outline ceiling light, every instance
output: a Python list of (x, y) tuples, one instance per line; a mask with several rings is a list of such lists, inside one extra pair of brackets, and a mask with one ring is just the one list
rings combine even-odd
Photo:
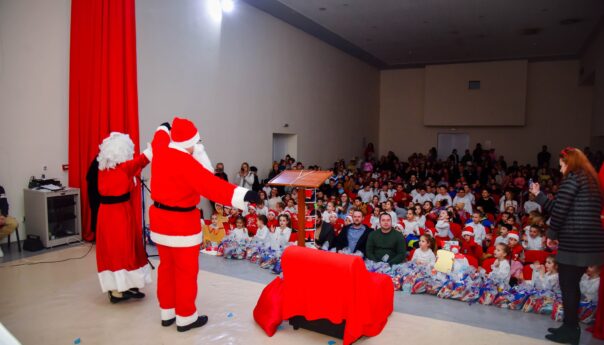
[(221, 3), (222, 11), (226, 13), (229, 13), (233, 11), (235, 5), (234, 0), (221, 0)]

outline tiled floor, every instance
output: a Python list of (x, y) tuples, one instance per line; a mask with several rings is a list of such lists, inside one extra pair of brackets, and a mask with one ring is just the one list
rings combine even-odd
[[(405, 342), (411, 343), (409, 337), (415, 337), (415, 344), (427, 343), (454, 344), (465, 338), (464, 344), (492, 344), (495, 336), (507, 343), (526, 344), (541, 343), (546, 328), (558, 325), (544, 316), (500, 309), (476, 304), (472, 305), (425, 295), (404, 295), (400, 292), (395, 292), (395, 313), (390, 319), (388, 326), (380, 336), (363, 342), (374, 344), (390, 344), (392, 340), (404, 335), (396, 333), (405, 328)], [(28, 315), (37, 313), (40, 308), (57, 308), (57, 314), (68, 312), (62, 309), (61, 303), (74, 303), (69, 307), (96, 308), (101, 315), (113, 311), (100, 291), (95, 271), (94, 247), (85, 258), (61, 263), (20, 267), (0, 268), (0, 317), (0, 322), (17, 329), (24, 339), (31, 339), (29, 334), (24, 332), (19, 322), (31, 322)], [(222, 295), (227, 296), (223, 303), (231, 305), (243, 289), (251, 289), (254, 293), (246, 292), (245, 308), (236, 312), (249, 314), (262, 287), (276, 276), (246, 261), (227, 260), (220, 257), (200, 255), (200, 271), (198, 305), (208, 304), (207, 298), (218, 298)], [(17, 260), (24, 257), (27, 262), (32, 262), (82, 257), (88, 252), (88, 244), (80, 246), (75, 244), (43, 251), (45, 255), (35, 258), (25, 252), (18, 254), (15, 247), (11, 254), (2, 259), (6, 262), (13, 260), (16, 265), (24, 260)], [(263, 342), (262, 334), (255, 333), (249, 340), (237, 330), (232, 330), (231, 335), (214, 335), (195, 339), (187, 343), (203, 343), (230, 344)], [(143, 322), (151, 333), (158, 332), (162, 340), (154, 343), (171, 344), (174, 340), (171, 335), (166, 338), (162, 330), (155, 327), (155, 315), (147, 316)], [(100, 330), (89, 336), (98, 341), (89, 343), (139, 343), (116, 340)], [(158, 311), (154, 297), (155, 284), (144, 290), (149, 294), (144, 309), (152, 313)], [(238, 282), (236, 291), (224, 290), (214, 291), (221, 276), (228, 281)], [(422, 332), (435, 333), (426, 335), (426, 342), (416, 335), (409, 335), (409, 324), (422, 324)], [(603, 342), (592, 339), (589, 333), (583, 332), (581, 344), (604, 344)], [(330, 339), (308, 335), (313, 343), (325, 343)], [(45, 343), (63, 343), (72, 333), (68, 334)], [(109, 327), (106, 319), (95, 316), (99, 323), (98, 327)], [(474, 332), (475, 336), (467, 339), (461, 335), (462, 330)], [(442, 336), (452, 331), (459, 335), (454, 338)], [(216, 314), (212, 308), (226, 308), (219, 303), (207, 311)], [(79, 320), (75, 322), (82, 327), (89, 327), (87, 323)], [(151, 255), (156, 253), (155, 247), (149, 247), (147, 252)], [(152, 257), (151, 262), (157, 264), (158, 257)], [(111, 317), (120, 318), (121, 313), (114, 313)], [(74, 335), (87, 332), (76, 329)], [(282, 343), (291, 343), (285, 338), (280, 338)], [(251, 327), (248, 319), (243, 327)], [(44, 310), (44, 315), (50, 314), (50, 310)], [(227, 308), (242, 308), (238, 305)], [(124, 336), (131, 331), (124, 330)], [(112, 329), (104, 329), (111, 334)], [(29, 291), (26, 295), (22, 289)], [(133, 308), (139, 304), (132, 303)]]

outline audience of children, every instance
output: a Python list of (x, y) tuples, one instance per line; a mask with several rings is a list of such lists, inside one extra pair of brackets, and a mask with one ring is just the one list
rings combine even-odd
[[(312, 212), (322, 212), (323, 221), (331, 224), (336, 235), (347, 221), (350, 210), (360, 210), (365, 216), (365, 224), (379, 230), (380, 213), (385, 212), (392, 218), (392, 225), (396, 226), (399, 215), (404, 215), (402, 234), (394, 231), (405, 239), (409, 247), (418, 247), (409, 260), (421, 265), (434, 266), (436, 247), (451, 239), (459, 241), (460, 247), (459, 253), (475, 259), (480, 264), (485, 258), (494, 257), (488, 277), (496, 281), (515, 284), (525, 280), (522, 274), (524, 264), (533, 268), (532, 283), (535, 288), (557, 290), (557, 272), (554, 256), (547, 257), (544, 264), (524, 262), (524, 251), (552, 252), (545, 244), (546, 218), (526, 191), (526, 185), (514, 183), (520, 178), (526, 181), (531, 178), (537, 181), (542, 176), (548, 176), (543, 182), (543, 191), (546, 195), (556, 191), (560, 176), (555, 170), (544, 172), (530, 166), (507, 165), (502, 158), (496, 160), (483, 156), (472, 164), (435, 161), (424, 155), (414, 154), (405, 162), (400, 161), (392, 152), (387, 157), (364, 163), (358, 160), (356, 170), (344, 161), (335, 162), (330, 183), (320, 187), (316, 194), (317, 200), (311, 207)], [(254, 217), (257, 228), (254, 238), (269, 243), (272, 249), (279, 250), (288, 244), (292, 230), (289, 225), (289, 219), (284, 213), (297, 214), (296, 200), (282, 188), (268, 188), (271, 197), (262, 204), (250, 209), (244, 223), (236, 210), (219, 212), (218, 217), (226, 216), (236, 226), (231, 232), (236, 238), (247, 239), (252, 232), (249, 219)], [(599, 273), (595, 267), (590, 267), (582, 278), (581, 287), (585, 299), (596, 300)], [(289, 164), (279, 165), (279, 169), (296, 169), (302, 166), (294, 161)], [(461, 228), (460, 233), (453, 233), (453, 223)], [(262, 207), (267, 217), (258, 212)]]

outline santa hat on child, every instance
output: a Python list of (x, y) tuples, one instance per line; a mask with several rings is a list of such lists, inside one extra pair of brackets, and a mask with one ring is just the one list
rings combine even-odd
[(248, 205), (248, 209), (251, 210), (253, 209), (255, 212), (257, 209), (257, 208), (256, 204), (249, 203), (251, 204)]
[(462, 236), (468, 235), (470, 236), (474, 236), (474, 231), (472, 227), (468, 226), (467, 226), (463, 229), (462, 234)]
[(272, 214), (275, 218), (277, 215), (277, 211), (272, 209), (271, 209), (268, 211), (268, 215)]
[(196, 127), (190, 120), (181, 118), (175, 117), (173, 121), (170, 133), (171, 139), (173, 144), (179, 147), (184, 149), (192, 147), (199, 142), (200, 136)]
[(400, 232), (403, 232), (404, 228), (404, 226), (402, 224), (398, 223), (397, 223), (394, 228), (396, 228), (394, 229)]
[(513, 238), (517, 240), (515, 241), (519, 241), (519, 235), (518, 231), (516, 231), (514, 230), (509, 233), (507, 237), (509, 238)]

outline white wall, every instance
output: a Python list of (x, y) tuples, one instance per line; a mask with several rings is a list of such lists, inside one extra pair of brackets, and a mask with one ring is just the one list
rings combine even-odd
[(362, 153), (362, 138), (366, 136), (368, 141), (377, 141), (379, 106), (379, 71), (261, 11), (239, 1), (234, 12), (224, 16), (221, 24), (211, 20), (204, 1), (196, 0), (166, 1), (162, 0), (142, 0), (137, 2), (137, 36), (141, 141), (150, 140), (153, 130), (161, 123), (177, 115), (186, 115), (196, 122), (211, 160), (224, 162), (227, 174), (231, 177), (238, 171), (242, 160), (258, 167), (261, 179), (267, 176), (272, 160), (272, 133), (290, 133), (298, 135), (298, 159), (306, 163), (317, 163), (327, 167), (337, 158), (351, 158)]
[[(527, 87), (527, 60), (522, 60), (435, 65), (425, 66), (424, 114), (424, 125), (429, 126), (523, 126), (525, 122)], [(480, 89), (469, 89), (469, 81), (480, 81)]]
[(542, 144), (546, 144), (554, 154), (566, 146), (583, 147), (589, 145), (592, 119), (592, 106), (593, 88), (589, 86), (578, 86), (579, 62), (574, 60), (529, 63), (528, 70), (525, 127), (453, 127), (427, 127), (423, 125), (425, 68), (381, 71), (380, 131), (380, 153), (384, 154), (389, 150), (395, 151), (401, 159), (405, 159), (413, 152), (427, 152), (430, 147), (436, 147), (438, 132), (469, 133), (471, 150), (478, 143), (495, 148), (497, 153), (504, 156), (509, 160), (513, 159), (523, 163), (536, 164), (536, 156)]
[[(33, 175), (39, 177), (43, 170), (43, 166), (47, 166), (46, 177), (58, 177), (64, 185), (67, 181), (67, 173), (61, 170), (61, 165), (68, 162), (68, 77), (69, 53), (70, 0), (0, 0), (0, 129), (0, 183), (5, 187), (10, 206), (10, 213), (22, 223), (24, 214), (23, 197), (23, 188), (27, 187), (29, 177)], [(20, 225), (21, 239), (25, 233), (25, 225)]]
[[(204, 0), (138, 0), (136, 4), (140, 124), (142, 144), (149, 141), (155, 128), (175, 115), (185, 115), (196, 121), (212, 162), (223, 161), (231, 179), (244, 159), (258, 167), (264, 179), (272, 161), (272, 132), (298, 134), (298, 158), (306, 162), (327, 165), (338, 157), (349, 158), (362, 153), (362, 139), (377, 142), (379, 106), (379, 71), (262, 12), (237, 1), (236, 11), (219, 25), (209, 19)], [(0, 0), (0, 110), (2, 134), (0, 140), (0, 183), (6, 188), (11, 206), (11, 214), (23, 221), (23, 191), (31, 175), (41, 175), (43, 165), (48, 167), (47, 176), (57, 177), (66, 185), (68, 175), (60, 169), (68, 159), (68, 93), (70, 0)], [(25, 225), (20, 230), (25, 235)]]

